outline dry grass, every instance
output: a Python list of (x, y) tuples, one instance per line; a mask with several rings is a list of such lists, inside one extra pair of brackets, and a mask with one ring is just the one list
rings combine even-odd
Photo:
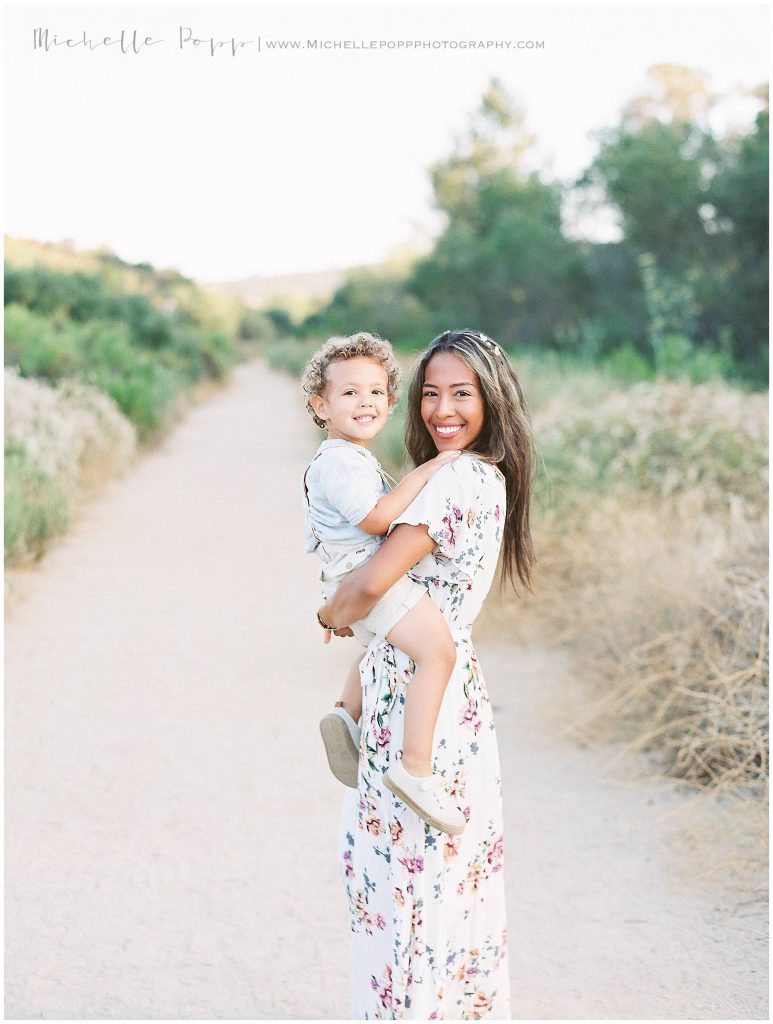
[(674, 867), (682, 879), (711, 880), (759, 900), (767, 892), (768, 787), (769, 763), (767, 531), (763, 520), (723, 529), (713, 517), (689, 515), (688, 502), (633, 500), (610, 497), (585, 511), (571, 526), (559, 518), (541, 520), (535, 540), (539, 564), (534, 596), (489, 601), (485, 616), (485, 630), (531, 643), (536, 641), (567, 644), (576, 680), (555, 712), (557, 727), (583, 745), (609, 744), (610, 756), (604, 773), (612, 778), (638, 764), (643, 779), (666, 779), (692, 792), (694, 799), (673, 809), (679, 818), (673, 833)]
[(692, 791), (697, 801), (683, 815), (672, 841), (684, 874), (719, 880), (756, 898), (766, 892), (769, 749), (767, 532), (763, 520), (722, 528), (715, 518), (691, 514), (688, 501), (633, 500), (610, 497), (590, 508), (571, 526), (558, 518), (541, 521), (535, 542), (540, 562), (534, 597), (489, 603), (487, 627), (533, 644), (535, 639), (568, 644), (577, 681), (555, 714), (561, 729), (582, 744), (609, 743), (614, 751), (605, 770), (613, 775), (622, 760), (630, 767), (632, 753), (643, 753), (642, 775), (669, 779)]
[(7, 262), (19, 267), (30, 267), (39, 263), (58, 271), (65, 272), (82, 271), (86, 273), (98, 271), (100, 264), (95, 252), (79, 252), (68, 242), (48, 243), (35, 240), (16, 238), (4, 235), (4, 257)]
[(577, 681), (556, 713), (558, 725), (581, 744), (608, 743), (614, 752), (607, 769), (631, 765), (634, 752), (648, 778), (662, 777), (695, 793), (689, 821), (682, 821), (673, 841), (688, 865), (691, 851), (701, 847), (700, 875), (714, 874), (754, 894), (765, 889), (769, 760), (768, 668), (767, 395), (749, 396), (717, 384), (700, 388), (662, 383), (610, 394), (593, 405), (562, 396), (542, 407), (534, 422), (545, 464), (535, 500), (533, 533), (538, 562), (533, 595), (488, 601), (484, 628), (529, 643), (567, 644)]
[(666, 774), (699, 786), (766, 787), (768, 760), (767, 671), (768, 666), (766, 544), (762, 528), (719, 536), (708, 519), (702, 529), (676, 509), (640, 504), (623, 508), (620, 501), (610, 499), (588, 513), (581, 532), (551, 533), (549, 551), (543, 556), (540, 591), (531, 611), (564, 642), (571, 643), (579, 673), (589, 686), (592, 700), (571, 719), (576, 735), (585, 739), (626, 738), (631, 748), (657, 753)]
[(694, 795), (687, 805), (682, 801), (668, 814), (675, 820), (667, 840), (672, 856), (668, 861), (669, 869), (680, 888), (700, 888), (708, 881), (715, 890), (725, 889), (745, 897), (742, 903), (733, 900), (736, 909), (766, 900), (768, 891), (768, 799), (750, 799), (728, 789), (705, 788)]
[(76, 509), (107, 480), (122, 473), (133, 460), (137, 445), (136, 430), (107, 395), (77, 380), (66, 379), (53, 387), (35, 379), (21, 378), (13, 368), (6, 368), (4, 373), (5, 409), (5, 545), (6, 565), (19, 565), (38, 558), (53, 538), (65, 530)]

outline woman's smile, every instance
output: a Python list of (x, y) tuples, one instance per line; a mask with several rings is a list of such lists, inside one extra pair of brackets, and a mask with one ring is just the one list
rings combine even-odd
[(431, 358), (425, 370), (425, 380), (422, 391), (421, 414), (425, 425), (438, 451), (468, 448), (476, 441), (483, 427), (485, 410), (478, 377), (462, 359), (450, 352), (440, 352)]

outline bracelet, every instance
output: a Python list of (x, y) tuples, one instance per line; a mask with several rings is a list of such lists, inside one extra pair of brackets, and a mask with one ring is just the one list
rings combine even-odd
[(323, 629), (328, 630), (334, 631), (336, 627), (330, 626), (323, 622), (319, 614), (318, 610), (316, 614), (317, 615), (317, 619), (319, 623)]

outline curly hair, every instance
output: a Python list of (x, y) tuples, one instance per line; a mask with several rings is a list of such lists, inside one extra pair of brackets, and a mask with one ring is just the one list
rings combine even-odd
[(326, 424), (315, 413), (309, 401), (310, 396), (322, 395), (327, 384), (327, 370), (334, 362), (359, 357), (369, 358), (384, 368), (387, 374), (387, 391), (390, 407), (394, 405), (398, 397), (401, 378), (401, 371), (395, 359), (391, 344), (386, 340), (366, 332), (359, 332), (350, 336), (342, 337), (336, 336), (329, 339), (311, 358), (303, 370), (300, 384), (306, 396), (306, 408), (317, 426), (324, 428)]

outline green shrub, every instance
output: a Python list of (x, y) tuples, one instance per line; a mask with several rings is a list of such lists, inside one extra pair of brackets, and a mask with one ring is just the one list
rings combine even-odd
[(236, 348), (225, 335), (215, 331), (189, 330), (177, 334), (169, 348), (158, 354), (157, 362), (175, 372), (189, 384), (193, 384), (204, 378), (220, 379), (233, 367), (237, 358)]
[(269, 346), (266, 352), (266, 357), (271, 367), (286, 371), (296, 377), (300, 376), (307, 362), (323, 342), (319, 337), (305, 340), (299, 340), (292, 338), (284, 338)]
[(603, 360), (601, 366), (610, 376), (624, 384), (632, 384), (640, 380), (647, 380), (653, 378), (653, 369), (644, 356), (628, 342), (611, 351)]
[(6, 335), (5, 365), (17, 365), (22, 376), (39, 378), (54, 383), (71, 376), (85, 380), (109, 394), (138, 429), (141, 438), (147, 437), (171, 419), (179, 396), (185, 388), (206, 377), (219, 379), (230, 370), (237, 358), (236, 348), (225, 335), (217, 331), (188, 329), (174, 333), (171, 343), (156, 351), (138, 347), (133, 341), (130, 327), (123, 323), (106, 320), (93, 320), (81, 324), (66, 320), (54, 321), (13, 303), (5, 309)]
[(278, 334), (274, 318), (270, 317), (265, 310), (249, 309), (242, 318), (239, 325), (238, 336), (243, 341), (275, 341)]
[(237, 359), (237, 351), (229, 338), (221, 332), (215, 331), (203, 331), (198, 335), (197, 342), (202, 361), (203, 374), (214, 379), (219, 379), (226, 375), (234, 365)]
[(175, 326), (171, 318), (153, 305), (146, 296), (136, 293), (121, 296), (115, 303), (109, 319), (121, 322), (128, 328), (132, 341), (139, 346), (154, 350), (162, 349), (173, 344), (175, 336)]
[(575, 401), (590, 405), (607, 395), (612, 385), (611, 379), (601, 366), (590, 365), (584, 360), (574, 354), (541, 348), (520, 346), (508, 351), (508, 357), (515, 368), (523, 386), (530, 413), (535, 413), (561, 395), (567, 394)]
[(33, 312), (18, 303), (14, 303), (5, 307), (5, 365), (17, 365), (23, 375), (40, 377), (52, 382), (79, 371), (83, 363), (74, 333), (50, 319)]
[(749, 394), (718, 381), (695, 385), (685, 382), (659, 380), (612, 391), (592, 405), (559, 395), (534, 418), (535, 433), (547, 473), (541, 473), (535, 482), (535, 492), (543, 502), (549, 499), (556, 508), (571, 505), (588, 496), (637, 490), (662, 497), (689, 490), (699, 494), (704, 511), (722, 515), (741, 505), (751, 519), (765, 514), (767, 493), (767, 396), (760, 394)]
[[(237, 361), (237, 345), (224, 325), (238, 322), (237, 308), (233, 301), (198, 288), (181, 278), (169, 282), (161, 275), (142, 274), (156, 290), (155, 296), (127, 290), (126, 272), (131, 267), (116, 258), (98, 274), (61, 273), (39, 263), (26, 269), (5, 265), (6, 289), (6, 333), (10, 343), (6, 350), (6, 365), (18, 365), (23, 374), (52, 380), (88, 369), (79, 348), (78, 327), (100, 323), (108, 333), (114, 326), (125, 332), (128, 342), (136, 349), (154, 354), (161, 365), (175, 370), (181, 379), (192, 382), (205, 377), (220, 378)], [(179, 295), (168, 294), (172, 285), (185, 288)]]
[(10, 564), (41, 553), (50, 538), (65, 531), (69, 523), (66, 497), (56, 479), (43, 472), (29, 459), (24, 448), (18, 444), (5, 447), (4, 470), (5, 500), (5, 523), (4, 548), (6, 564)]
[(656, 362), (656, 374), (667, 379), (688, 379), (688, 367), (693, 351), (692, 344), (689, 338), (682, 334), (666, 334), (659, 338), (655, 356)]

